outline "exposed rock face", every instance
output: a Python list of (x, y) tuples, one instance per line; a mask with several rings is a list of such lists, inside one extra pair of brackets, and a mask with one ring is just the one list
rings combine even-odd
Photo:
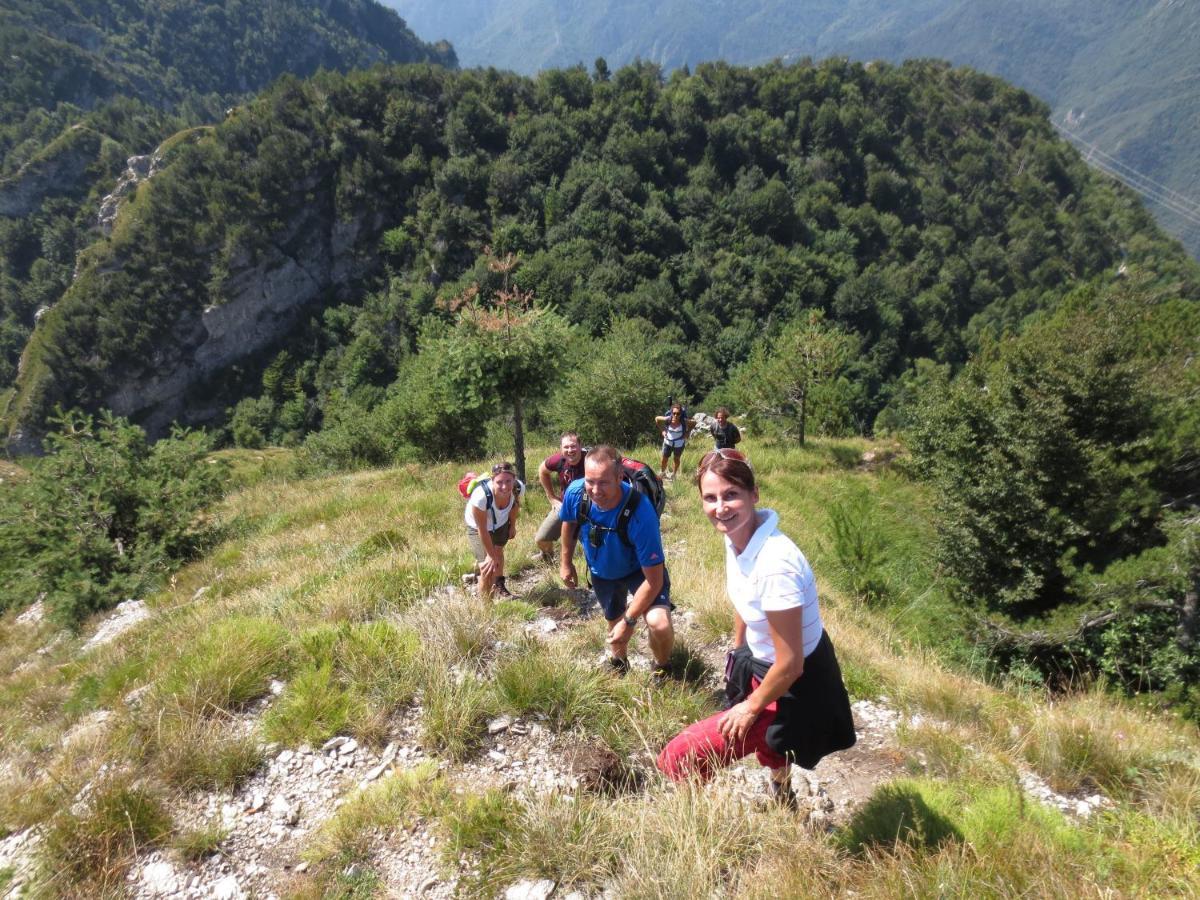
[(88, 168), (97, 158), (102, 137), (88, 128), (74, 126), (42, 155), (22, 166), (14, 175), (0, 180), (0, 216), (19, 218), (30, 215), (39, 209), (46, 198), (76, 194), (87, 189), (91, 179), (86, 177)]
[(226, 301), (199, 311), (188, 312), (177, 324), (173, 346), (154, 356), (138, 376), (129, 378), (106, 396), (104, 404), (118, 415), (134, 418), (153, 436), (164, 435), (172, 421), (203, 423), (221, 415), (226, 404), (219, 398), (205, 405), (194, 389), (229, 366), (273, 344), (294, 325), (309, 304), (322, 299), (345, 299), (354, 283), (374, 265), (374, 260), (358, 258), (354, 248), (369, 245), (362, 235), (381, 229), (381, 219), (364, 215), (350, 220), (331, 222), (311, 206), (302, 211), (257, 259), (235, 259), (223, 291)]
[(99, 227), (106, 236), (111, 234), (121, 202), (135, 191), (138, 185), (154, 175), (161, 160), (156, 155), (132, 156), (127, 161), (127, 167), (110, 194), (106, 195), (101, 202), (98, 217)]

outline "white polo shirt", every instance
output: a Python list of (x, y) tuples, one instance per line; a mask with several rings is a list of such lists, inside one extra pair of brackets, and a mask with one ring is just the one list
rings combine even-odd
[(754, 658), (775, 662), (775, 648), (771, 638), (766, 616), (767, 611), (780, 611), (798, 607), (802, 608), (803, 650), (805, 658), (814, 651), (823, 633), (814, 575), (805, 557), (792, 541), (778, 530), (778, 515), (772, 509), (757, 510), (758, 525), (744, 551), (739, 556), (726, 536), (727, 591), (736, 611), (746, 625), (746, 639)]

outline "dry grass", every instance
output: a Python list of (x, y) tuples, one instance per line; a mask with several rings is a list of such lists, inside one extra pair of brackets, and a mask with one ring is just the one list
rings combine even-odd
[[(873, 798), (880, 823), (874, 837), (840, 843), (802, 829), (792, 816), (743, 806), (719, 786), (672, 788), (650, 778), (644, 790), (617, 798), (481, 796), (430, 770), (387, 780), (348, 801), (309, 847), (314, 876), (297, 887), (297, 895), (366, 894), (376, 886), (368, 867), (353, 885), (338, 880), (346, 864), (419, 816), (437, 821), (452, 869), (460, 853), (481, 872), (480, 890), (497, 890), (518, 877), (537, 876), (629, 897), (764, 896), (1092, 895), (1108, 889), (1122, 895), (1200, 894), (1194, 875), (1200, 862), (1200, 739), (1194, 729), (1148, 714), (1096, 691), (1055, 699), (1007, 692), (964, 676), (910, 641), (911, 631), (890, 611), (858, 602), (840, 591), (828, 539), (828, 506), (849, 480), (879, 492), (878, 509), (902, 519), (902, 502), (922, 514), (917, 489), (854, 470), (865, 442), (819, 442), (806, 450), (750, 447), (765, 495), (817, 571), (823, 611), (853, 693), (889, 701), (937, 722), (902, 732), (904, 746), (925, 756), (930, 776)], [(386, 739), (389, 715), (413, 700), (420, 704), (424, 744), (449, 760), (469, 758), (481, 743), (487, 717), (500, 710), (544, 714), (561, 727), (588, 732), (629, 757), (656, 750), (679, 726), (713, 709), (710, 693), (691, 681), (654, 685), (641, 673), (619, 680), (595, 671), (605, 631), (598, 620), (558, 633), (548, 645), (525, 639), (523, 627), (535, 606), (557, 596), (547, 583), (519, 603), (488, 605), (444, 589), (471, 566), (453, 485), (465, 464), (358, 473), (297, 482), (243, 472), (245, 487), (221, 504), (229, 540), (148, 600), (158, 615), (135, 633), (78, 661), (70, 641), (18, 670), (49, 637), (0, 619), (0, 737), (7, 766), (0, 787), (0, 827), (12, 829), (51, 820), (102, 762), (184, 790), (232, 785), (259, 761), (237, 718), (277, 678), (286, 683), (269, 716), (271, 735), (290, 744), (349, 727), (367, 742)], [(664, 527), (677, 603), (693, 612), (700, 640), (723, 647), (729, 628), (721, 543), (701, 514), (693, 485), (674, 484)], [(1113, 814), (1088, 825), (1072, 825), (1013, 801), (1017, 766), (1031, 766), (1061, 789), (1099, 786), (1120, 802)], [(890, 843), (878, 838), (900, 811), (920, 803), (951, 825), (944, 840)], [(113, 710), (113, 738), (61, 748), (62, 731), (95, 707)], [(61, 853), (104, 844), (105, 828), (63, 819)], [(508, 558), (515, 563), (529, 556), (537, 513), (532, 507)], [(217, 834), (177, 838), (205, 853)], [(123, 698), (142, 685), (153, 686), (135, 710)], [(92, 859), (111, 859), (116, 873), (123, 850), (115, 845)], [(900, 604), (909, 616), (924, 608), (916, 599)]]

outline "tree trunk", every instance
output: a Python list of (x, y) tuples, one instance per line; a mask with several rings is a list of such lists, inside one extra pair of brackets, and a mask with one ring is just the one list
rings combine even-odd
[(807, 388), (801, 392), (799, 399), (799, 444), (802, 448), (805, 444), (806, 434), (807, 398)]
[(514, 422), (514, 460), (517, 470), (517, 476), (520, 481), (526, 483), (523, 424), (523, 403), (521, 397), (516, 397), (513, 402)]

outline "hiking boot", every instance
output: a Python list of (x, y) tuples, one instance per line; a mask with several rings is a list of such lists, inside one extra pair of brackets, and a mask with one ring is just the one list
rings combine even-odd
[(463, 585), (467, 586), (475, 584), (478, 580), (478, 575), (472, 572), (463, 574), (461, 580)]
[(494, 595), (505, 598), (514, 598), (517, 596), (509, 591), (506, 585), (506, 578), (502, 576), (496, 579), (494, 589)]
[(620, 676), (626, 675), (629, 671), (630, 667), (627, 658), (611, 657), (609, 660), (609, 668), (615, 673)]
[(539, 549), (531, 552), (529, 559), (536, 562), (548, 564), (552, 561), (552, 555)]
[(788, 810), (795, 811), (799, 808), (798, 798), (789, 780), (781, 782), (769, 777), (767, 785), (767, 791), (770, 802)]
[(669, 664), (657, 664), (652, 667), (651, 673), (654, 683), (661, 684), (672, 676)]

